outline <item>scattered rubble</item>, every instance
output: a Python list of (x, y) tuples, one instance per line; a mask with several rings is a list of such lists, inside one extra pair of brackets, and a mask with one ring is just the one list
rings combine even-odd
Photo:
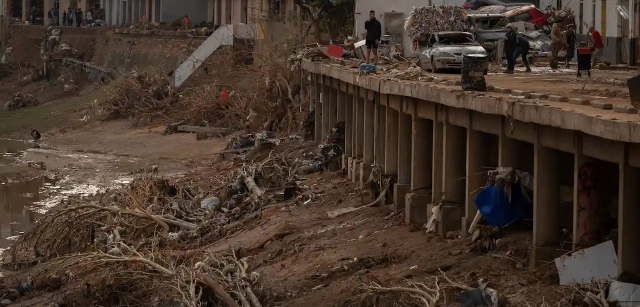
[(453, 5), (443, 5), (441, 6), (434, 6), (416, 7), (410, 14), (405, 23), (405, 30), (410, 38), (415, 41), (427, 39), (428, 34), (435, 32), (448, 31), (467, 31), (467, 27), (465, 23), (466, 15), (464, 11), (461, 7)]

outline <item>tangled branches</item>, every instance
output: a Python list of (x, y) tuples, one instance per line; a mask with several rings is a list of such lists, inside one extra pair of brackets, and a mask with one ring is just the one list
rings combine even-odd
[(165, 115), (177, 101), (177, 95), (171, 91), (168, 81), (156, 76), (153, 77), (145, 73), (142, 74), (134, 74), (124, 78), (120, 78), (116, 80), (113, 89), (105, 88), (109, 96), (103, 104), (104, 113), (106, 114), (106, 120), (110, 120), (129, 117), (138, 118), (152, 118)]

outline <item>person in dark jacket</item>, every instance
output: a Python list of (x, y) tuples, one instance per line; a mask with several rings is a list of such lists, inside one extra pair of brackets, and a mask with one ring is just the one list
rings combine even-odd
[[(529, 51), (530, 51), (530, 44), (528, 40), (524, 37), (520, 36), (517, 36), (516, 48), (514, 53), (513, 56), (513, 63), (515, 67), (515, 62), (519, 56), (522, 56), (522, 60), (523, 64), (526, 68), (526, 72), (531, 72), (531, 69), (528, 60), (527, 56)], [(513, 71), (513, 66), (512, 69)]]
[(575, 55), (575, 50), (577, 41), (577, 37), (575, 33), (575, 25), (572, 24), (568, 25), (567, 30), (565, 36), (565, 41), (567, 50), (565, 65), (566, 63), (566, 68), (569, 68), (569, 64)]
[(515, 52), (518, 45), (518, 39), (517, 35), (514, 30), (513, 24), (508, 24), (506, 28), (508, 32), (505, 34), (504, 43), (505, 55), (508, 63), (507, 69), (505, 72), (509, 74), (513, 74), (515, 65)]
[(381, 23), (376, 19), (375, 15), (375, 11), (371, 10), (370, 12), (369, 19), (365, 23), (366, 37), (365, 42), (367, 50), (366, 62), (370, 64), (370, 56), (372, 49), (374, 54), (374, 63), (378, 63), (378, 55), (377, 48), (378, 50), (378, 45), (381, 39), (382, 33)]

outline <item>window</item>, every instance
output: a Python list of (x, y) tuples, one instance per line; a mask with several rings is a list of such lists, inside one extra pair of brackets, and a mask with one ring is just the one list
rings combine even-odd
[(584, 15), (583, 17), (584, 11), (584, 4), (583, 0), (580, 0), (579, 9), (579, 25), (578, 29), (579, 34), (583, 34), (584, 28)]
[(592, 0), (592, 18), (590, 26), (595, 26), (596, 12), (596, 0)]

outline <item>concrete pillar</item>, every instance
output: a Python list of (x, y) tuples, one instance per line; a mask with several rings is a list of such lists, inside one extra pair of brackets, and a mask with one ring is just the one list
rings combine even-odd
[(354, 138), (354, 110), (353, 95), (348, 92), (352, 89), (352, 85), (347, 85), (347, 90), (344, 94), (345, 126), (345, 152), (344, 156), (346, 156), (348, 170), (351, 171), (353, 167), (351, 167), (354, 154), (353, 142)]
[[(443, 184), (444, 197), (447, 201), (454, 202), (461, 205), (465, 205), (466, 171), (466, 131), (461, 127), (446, 123), (443, 130), (444, 149), (443, 156), (443, 163), (444, 167), (442, 180)], [(475, 152), (471, 154), (477, 154)]]
[(53, 8), (53, 5), (52, 0), (44, 0), (43, 3), (43, 10), (44, 8), (43, 16), (44, 20), (43, 22), (45, 26), (53, 25), (51, 23), (51, 21), (48, 17), (48, 14), (49, 10)]
[[(327, 133), (334, 127), (337, 121), (337, 113), (338, 107), (337, 103), (338, 89), (330, 85), (329, 88), (329, 125), (326, 130), (327, 130)], [(333, 79), (331, 83), (335, 83)]]
[(356, 92), (354, 95), (356, 104), (355, 109), (356, 128), (355, 133), (355, 153), (356, 157), (360, 159), (363, 157), (364, 139), (364, 132), (365, 128), (364, 123), (364, 107), (365, 99), (361, 97), (363, 89), (356, 87)]
[(398, 161), (397, 168), (397, 183), (394, 188), (394, 202), (397, 211), (405, 211), (406, 201), (406, 196), (411, 190), (411, 183), (412, 171), (411, 167), (412, 155), (412, 124), (411, 115), (406, 113), (406, 109), (405, 105), (408, 98), (402, 96), (402, 104), (400, 104), (400, 111), (398, 111), (399, 119), (398, 132), (397, 137), (398, 141), (397, 152)]
[(637, 44), (636, 46), (637, 41), (636, 24), (637, 26), (636, 13), (636, 0), (630, 0), (629, 2), (628, 13), (629, 17), (628, 21), (629, 29), (629, 38), (628, 55), (629, 53), (628, 65), (635, 66), (637, 56), (636, 54)]
[(618, 264), (620, 273), (625, 272), (636, 274), (640, 274), (640, 244), (636, 237), (640, 232), (640, 201), (640, 192), (637, 190), (640, 185), (640, 169), (632, 167), (624, 162), (620, 163), (619, 180), (618, 227)]
[(373, 127), (375, 127), (375, 109), (378, 102), (371, 99), (374, 96), (372, 91), (365, 92), (364, 109), (364, 122), (363, 124), (365, 128), (364, 133), (363, 162), (360, 169), (360, 186), (363, 188), (368, 179), (371, 171), (371, 167), (374, 162), (374, 152), (375, 154), (374, 139), (375, 135)]
[(435, 119), (433, 125), (433, 149), (432, 164), (433, 168), (432, 183), (432, 203), (435, 204), (439, 203), (442, 197), (443, 189), (443, 172), (444, 148), (443, 150), (444, 143), (443, 139), (444, 131), (444, 125), (442, 121), (444, 113), (441, 107), (437, 106), (436, 109)]
[(22, 0), (22, 21), (31, 21), (29, 20), (31, 9), (31, 0)]
[(354, 152), (352, 179), (353, 182), (358, 182), (360, 179), (361, 167), (363, 154), (364, 144), (364, 133), (365, 129), (364, 122), (364, 110), (365, 100), (362, 96), (362, 92), (366, 90), (360, 88), (360, 87), (355, 86), (354, 99), (355, 104), (354, 109), (354, 117), (355, 123), (354, 140), (353, 144)]
[(517, 158), (517, 151), (514, 147), (516, 141), (508, 137), (506, 133), (507, 125), (503, 119), (501, 122), (501, 133), (499, 136), (499, 167), (513, 167)]
[(405, 196), (405, 223), (420, 226), (427, 222), (428, 212), (427, 212), (430, 201), (427, 194), (430, 192), (432, 183), (432, 162), (433, 124), (428, 119), (420, 118), (417, 114), (417, 100), (413, 100), (412, 121), (411, 179), (411, 192)]
[(314, 125), (315, 123), (314, 132), (315, 136), (313, 141), (318, 144), (322, 142), (322, 115), (321, 92), (322, 88), (321, 84), (321, 80), (319, 75), (313, 75), (314, 93), (313, 91), (314, 97), (313, 101), (314, 105)]
[(574, 181), (573, 190), (573, 216), (572, 249), (577, 249), (586, 231), (586, 226), (589, 219), (589, 212), (586, 210), (581, 210), (581, 203), (590, 201), (588, 198), (584, 199), (580, 193), (580, 169), (583, 165), (592, 161), (592, 159), (584, 155), (582, 151), (582, 138), (580, 133), (575, 133), (574, 144), (574, 170), (573, 183)]
[[(397, 110), (394, 110), (389, 104), (386, 109), (386, 114), (385, 118), (386, 122), (385, 127), (385, 156), (384, 171), (385, 175), (397, 175), (398, 165), (398, 131), (399, 127), (398, 120), (399, 115)], [(388, 101), (397, 103), (394, 105), (400, 105), (400, 96), (389, 96)]]
[(559, 176), (551, 175), (557, 172), (558, 168), (558, 152), (542, 145), (541, 138), (541, 133), (540, 129), (536, 129), (534, 147), (534, 180), (533, 203), (534, 210), (533, 225), (533, 243), (534, 247), (531, 261), (530, 269), (535, 269), (537, 263), (553, 260), (557, 255), (555, 248), (544, 248), (544, 246), (557, 240), (559, 232), (559, 220), (558, 213), (560, 206), (560, 187)]
[(469, 126), (467, 132), (466, 169), (467, 174), (465, 195), (466, 195), (465, 209), (465, 214), (462, 225), (462, 229), (465, 234), (468, 227), (475, 216), (477, 211), (477, 207), (475, 203), (475, 198), (481, 188), (486, 185), (487, 178), (486, 173), (489, 170), (482, 168), (490, 165), (490, 151), (489, 136), (472, 128), (472, 121), (470, 115)]
[(331, 126), (330, 121), (331, 108), (330, 99), (330, 78), (326, 77), (322, 77), (323, 81), (322, 86), (321, 100), (322, 106), (322, 125), (321, 134), (322, 136), (321, 141), (323, 142), (327, 140), (328, 132)]
[(386, 113), (386, 106), (388, 102), (388, 95), (379, 94), (379, 100), (376, 104), (375, 115), (375, 137), (374, 141), (375, 153), (375, 164), (379, 165), (383, 167), (385, 163), (385, 147)]
[(337, 88), (337, 98), (336, 96), (337, 104), (337, 122), (345, 122), (346, 125), (346, 112), (347, 106), (346, 102), (347, 98), (347, 92), (342, 90), (342, 85), (341, 83), (338, 90)]

